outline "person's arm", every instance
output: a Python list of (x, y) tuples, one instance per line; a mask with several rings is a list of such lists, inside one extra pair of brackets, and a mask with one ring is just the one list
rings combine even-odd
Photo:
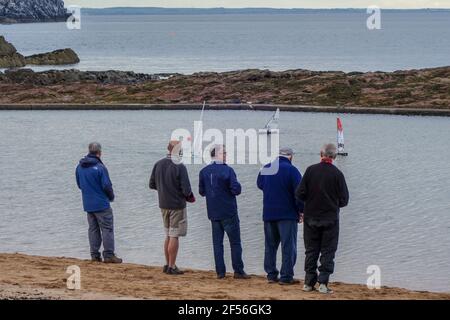
[(203, 178), (203, 171), (200, 171), (199, 176), (199, 193), (203, 198), (206, 195), (205, 190), (205, 186)]
[(107, 168), (103, 166), (101, 172), (101, 179), (102, 187), (109, 200), (112, 202), (114, 201), (115, 197), (112, 185)]
[(308, 196), (308, 186), (307, 182), (309, 174), (308, 176), (309, 170), (307, 169), (304, 175), (301, 180), (301, 181), (299, 185), (296, 189), (295, 195), (297, 200), (304, 202), (305, 202)]
[(79, 189), (81, 190), (80, 180), (79, 178), (79, 174), (78, 170), (79, 172), (79, 167), (77, 167), (76, 170), (75, 174), (76, 178), (76, 182)]
[(157, 190), (156, 180), (155, 176), (156, 172), (156, 169), (157, 165), (155, 164), (152, 170), (152, 171), (149, 183), (149, 188), (153, 190)]
[(299, 213), (303, 213), (304, 208), (304, 204), (302, 200), (297, 198), (296, 193), (296, 191), (301, 183), (302, 179), (301, 173), (295, 168), (293, 168), (291, 176), (291, 185), (294, 195), (298, 212)]
[(185, 197), (189, 197), (190, 196), (193, 194), (192, 191), (190, 182), (188, 174), (187, 169), (183, 164), (179, 164), (179, 177), (180, 185), (182, 193)]
[(349, 199), (349, 193), (345, 178), (343, 174), (341, 172), (338, 183), (339, 197), (339, 207), (342, 208), (348, 205)]
[(257, 187), (261, 190), (265, 189), (264, 188), (264, 182), (265, 176), (261, 174), (261, 171), (258, 175), (257, 182)]
[(231, 167), (230, 170), (230, 174), (229, 185), (230, 191), (233, 195), (237, 196), (241, 194), (242, 188), (240, 183), (238, 182), (237, 177), (234, 170)]

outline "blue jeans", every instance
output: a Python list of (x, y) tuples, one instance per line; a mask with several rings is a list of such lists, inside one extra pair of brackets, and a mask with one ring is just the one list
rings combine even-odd
[(96, 258), (100, 258), (99, 251), (103, 241), (103, 249), (104, 247), (103, 256), (105, 258), (110, 258), (114, 255), (115, 249), (114, 236), (113, 213), (112, 209), (108, 209), (103, 211), (94, 213), (87, 213), (87, 217), (89, 226), (89, 231), (88, 231), (91, 255), (91, 257)]
[(242, 258), (242, 249), (240, 233), (240, 222), (237, 215), (232, 218), (223, 220), (211, 221), (212, 227), (212, 232), (214, 256), (217, 274), (223, 276), (226, 272), (226, 268), (224, 260), (224, 249), (223, 245), (224, 235), (226, 233), (229, 239), (231, 251), (232, 265), (235, 273), (244, 274), (244, 264)]
[[(264, 222), (265, 240), (265, 247), (264, 268), (267, 274), (268, 280), (276, 280), (280, 273), (280, 281), (285, 282), (289, 282), (293, 280), (294, 274), (294, 267), (296, 263), (297, 255), (297, 244), (298, 222), (295, 220), (282, 220), (278, 221)], [(277, 250), (281, 242), (282, 258), (281, 270), (279, 271), (276, 266)]]

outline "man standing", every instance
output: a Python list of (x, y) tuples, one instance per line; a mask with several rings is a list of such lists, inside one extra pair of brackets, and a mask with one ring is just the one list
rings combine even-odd
[(186, 201), (191, 202), (195, 202), (195, 198), (192, 192), (187, 170), (184, 164), (181, 163), (182, 151), (180, 141), (170, 141), (168, 147), (168, 152), (167, 157), (155, 163), (151, 176), (149, 185), (150, 189), (157, 190), (159, 201), (159, 206), (161, 210), (166, 234), (164, 248), (166, 263), (162, 272), (172, 275), (180, 275), (184, 273), (175, 265), (179, 247), (179, 237), (183, 237), (187, 235), (187, 218)]
[(92, 261), (101, 262), (102, 259), (99, 251), (103, 241), (103, 258), (105, 263), (122, 263), (122, 259), (116, 257), (115, 252), (113, 214), (110, 204), (114, 199), (114, 193), (107, 169), (101, 161), (102, 149), (100, 143), (93, 143), (89, 144), (89, 154), (80, 161), (76, 169), (76, 179), (79, 189), (81, 189), (84, 209), (87, 213), (87, 217), (89, 226), (89, 241)]
[(244, 264), (242, 260), (242, 249), (240, 233), (240, 224), (237, 207), (236, 196), (241, 195), (241, 186), (233, 169), (226, 164), (226, 153), (224, 145), (214, 145), (211, 150), (212, 163), (201, 170), (199, 176), (199, 192), (201, 196), (206, 197), (208, 217), (211, 221), (215, 264), (218, 279), (224, 279), (226, 274), (226, 267), (224, 261), (224, 250), (223, 246), (224, 234), (225, 232), (229, 239), (231, 250), (232, 265), (234, 270), (234, 279), (249, 279), (250, 277), (244, 272)]
[[(337, 147), (333, 144), (326, 144), (321, 151), (321, 162), (308, 168), (305, 173), (302, 181), (296, 192), (296, 198), (305, 202), (304, 219), (304, 240), (306, 253), (305, 262), (305, 270), (306, 274), (305, 279), (304, 291), (309, 292), (313, 290), (316, 283), (319, 282), (319, 292), (327, 294), (333, 292), (328, 286), (330, 276), (334, 271), (334, 260), (338, 245), (339, 231), (339, 214), (340, 208), (347, 206), (349, 199), (349, 193), (344, 176), (341, 171), (333, 165), (333, 161), (336, 157), (337, 153)], [(317, 264), (319, 257), (321, 266), (317, 268)], [(318, 276), (317, 269), (319, 270)]]
[[(261, 171), (257, 180), (257, 187), (262, 190), (264, 195), (263, 206), (263, 214), (265, 238), (265, 251), (264, 266), (269, 284), (279, 282), (280, 285), (289, 285), (299, 283), (299, 281), (294, 279), (294, 268), (297, 256), (297, 243), (298, 223), (301, 222), (300, 218), (303, 212), (303, 204), (295, 199), (295, 191), (300, 183), (302, 177), (298, 169), (292, 165), (292, 159), (294, 154), (292, 148), (284, 148), (280, 150), (280, 156), (272, 163), (265, 166), (266, 169), (272, 167), (278, 167), (278, 171), (273, 174), (264, 175)], [(277, 271), (276, 262), (277, 252), (281, 241), (282, 259), (281, 271)]]

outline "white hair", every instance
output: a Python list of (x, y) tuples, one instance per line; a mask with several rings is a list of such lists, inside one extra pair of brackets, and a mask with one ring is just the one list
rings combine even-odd
[(337, 149), (336, 145), (332, 143), (328, 143), (323, 146), (321, 150), (321, 156), (324, 157), (332, 159), (335, 159), (337, 155)]

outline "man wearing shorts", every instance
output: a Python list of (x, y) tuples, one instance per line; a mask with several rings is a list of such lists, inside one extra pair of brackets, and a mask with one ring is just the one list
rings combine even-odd
[(176, 261), (179, 245), (179, 237), (184, 237), (187, 233), (187, 219), (186, 202), (195, 202), (195, 198), (192, 192), (188, 174), (186, 167), (180, 161), (182, 153), (180, 141), (170, 141), (168, 147), (168, 152), (167, 156), (156, 163), (152, 171), (149, 185), (151, 189), (158, 191), (159, 206), (161, 210), (162, 214), (166, 237), (164, 245), (166, 264), (163, 269), (164, 273), (172, 275), (179, 275), (184, 273), (176, 265)]

